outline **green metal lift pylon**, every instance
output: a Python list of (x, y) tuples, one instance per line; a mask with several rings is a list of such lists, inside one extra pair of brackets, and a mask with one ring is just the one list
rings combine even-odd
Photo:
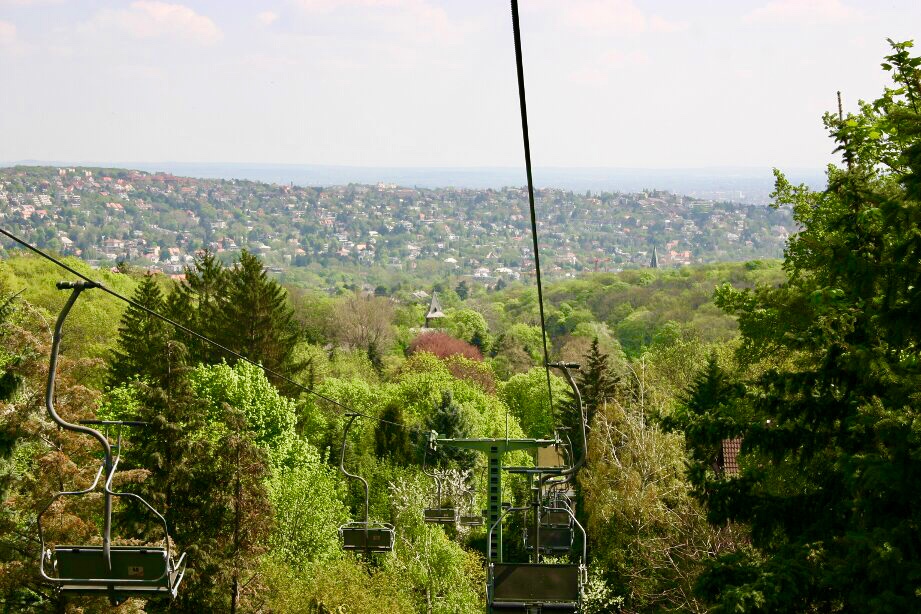
[[(530, 450), (559, 444), (559, 440), (535, 439), (437, 439), (437, 433), (432, 433), (432, 440), (435, 444), (456, 448), (472, 450), (485, 454), (488, 460), (488, 513), (487, 528), (491, 526), (499, 519), (502, 512), (502, 488), (501, 477), (503, 466), (502, 460), (505, 453), (522, 450)], [(491, 554), (491, 562), (502, 562), (502, 527), (500, 523), (492, 535)]]

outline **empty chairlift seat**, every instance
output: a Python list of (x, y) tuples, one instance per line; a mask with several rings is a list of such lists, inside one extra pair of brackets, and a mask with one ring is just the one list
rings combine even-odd
[(459, 525), (466, 527), (479, 527), (484, 526), (485, 522), (483, 515), (471, 514), (473, 515), (461, 515), (459, 521)]
[(583, 569), (576, 565), (566, 565), (503, 563), (490, 564), (489, 571), (488, 598), (491, 611), (527, 614), (544, 611), (551, 612), (575, 612), (579, 611), (583, 576)]
[(103, 546), (77, 546), (63, 545), (48, 551), (46, 556), (55, 573), (54, 579), (63, 591), (72, 593), (103, 594), (113, 591), (124, 597), (133, 596), (167, 595), (175, 598), (185, 568), (185, 554), (176, 562), (164, 548), (128, 546), (111, 546), (110, 553), (112, 569), (108, 572)]
[[(572, 548), (574, 532), (571, 527), (567, 526), (561, 527), (555, 526), (553, 527), (541, 527), (539, 535), (539, 548), (541, 553), (550, 554), (564, 554), (570, 552)], [(534, 531), (526, 529), (524, 533), (526, 547), (528, 551), (533, 551), (536, 539)]]
[(339, 531), (343, 549), (350, 551), (385, 552), (389, 552), (393, 550), (395, 539), (395, 530), (393, 525), (386, 523), (373, 523), (353, 522), (340, 526)]
[(450, 507), (439, 507), (437, 508), (430, 508), (424, 509), (424, 520), (427, 523), (442, 524), (455, 524), (458, 520), (458, 514), (456, 508)]

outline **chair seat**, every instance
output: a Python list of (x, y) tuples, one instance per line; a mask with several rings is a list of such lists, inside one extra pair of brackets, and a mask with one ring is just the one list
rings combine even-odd
[(393, 527), (388, 525), (366, 525), (362, 523), (350, 523), (339, 528), (344, 550), (382, 552), (388, 552), (393, 550), (395, 538), (395, 532)]
[(458, 520), (457, 510), (454, 508), (429, 508), (424, 510), (424, 521), (429, 523), (444, 524), (454, 524)]
[(580, 571), (579, 566), (569, 565), (498, 563), (490, 566), (490, 581), (492, 585), (491, 605), (494, 609), (506, 606), (513, 608), (522, 605), (540, 605), (545, 608), (568, 608), (579, 603), (581, 590)]
[(182, 572), (169, 557), (165, 548), (127, 546), (114, 546), (110, 547), (111, 572), (107, 569), (103, 546), (77, 546), (66, 545), (55, 547), (50, 556), (61, 591), (75, 593), (99, 593), (113, 590), (117, 593), (134, 594), (174, 594), (182, 577)]
[(462, 526), (471, 527), (483, 526), (485, 522), (483, 517), (479, 515), (470, 515), (468, 516), (460, 516), (459, 522)]

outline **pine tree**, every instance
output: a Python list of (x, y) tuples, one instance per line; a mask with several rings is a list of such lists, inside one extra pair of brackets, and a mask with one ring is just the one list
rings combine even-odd
[[(109, 384), (113, 386), (138, 378), (147, 378), (156, 382), (167, 376), (163, 359), (171, 332), (168, 326), (160, 319), (133, 305), (129, 305), (122, 318), (117, 341), (109, 362)], [(148, 272), (143, 278), (132, 297), (134, 301), (142, 306), (159, 313), (164, 309), (164, 298), (156, 278)]]
[(723, 440), (738, 436), (743, 428), (735, 419), (717, 419), (718, 416), (732, 416), (735, 410), (732, 405), (744, 396), (744, 386), (719, 366), (716, 354), (712, 352), (705, 366), (699, 372), (685, 393), (674, 413), (663, 418), (663, 427), (669, 431), (679, 431), (684, 433), (687, 447), (693, 460), (691, 478), (694, 485), (703, 485), (720, 452)]
[(717, 304), (739, 319), (742, 364), (755, 366), (740, 400), (723, 391), (694, 422), (697, 429), (712, 429), (716, 437), (734, 431), (744, 439), (738, 478), (706, 472), (707, 438), (694, 458), (695, 491), (706, 503), (712, 521), (749, 523), (754, 550), (721, 555), (698, 583), (699, 593), (713, 605), (713, 611), (882, 612), (920, 611), (921, 539), (917, 501), (921, 498), (921, 438), (917, 437), (921, 416), (921, 372), (919, 315), (921, 311), (921, 192), (918, 188), (921, 171), (921, 57), (910, 57), (908, 43), (894, 43), (883, 67), (892, 72), (896, 85), (855, 115), (828, 114), (824, 120), (844, 156), (844, 168), (830, 167), (827, 190), (817, 192), (791, 184), (777, 171), (775, 203), (791, 206), (801, 231), (790, 240), (784, 261), (789, 280), (781, 287), (759, 287), (753, 290), (717, 289)]
[[(267, 368), (291, 378), (295, 377), (307, 367), (310, 361), (300, 361), (295, 354), (295, 349), (302, 338), (285, 291), (277, 282), (269, 278), (259, 258), (243, 249), (238, 264), (227, 272), (227, 289), (223, 309), (213, 320), (220, 324), (216, 336), (228, 348)], [(269, 379), (282, 391), (288, 394), (295, 394), (298, 388), (269, 374)], [(227, 357), (229, 363), (235, 363), (235, 357)]]
[[(608, 364), (608, 356), (600, 351), (598, 339), (596, 336), (584, 358), (584, 363), (575, 378), (582, 397), (586, 426), (590, 428), (596, 412), (615, 397), (618, 387), (618, 379)], [(565, 402), (560, 404), (560, 425), (568, 429), (572, 440), (574, 458), (578, 457), (582, 452), (581, 430), (579, 409), (575, 403), (575, 399), (570, 398)]]
[[(168, 315), (188, 328), (206, 336), (212, 337), (219, 332), (223, 320), (228, 288), (228, 274), (220, 260), (209, 250), (197, 255), (193, 266), (184, 268), (185, 280), (175, 288), (166, 301)], [(177, 331), (174, 336), (183, 342), (188, 349), (190, 363), (195, 364), (200, 362), (211, 363), (220, 362), (220, 353), (211, 345), (191, 335)]]

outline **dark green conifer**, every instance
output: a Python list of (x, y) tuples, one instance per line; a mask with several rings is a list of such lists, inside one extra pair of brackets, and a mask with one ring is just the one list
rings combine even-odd
[[(254, 255), (243, 249), (237, 264), (227, 272), (226, 300), (220, 313), (215, 316), (215, 322), (219, 323), (218, 339), (227, 347), (272, 370), (291, 378), (295, 377), (307, 367), (310, 361), (301, 361), (294, 355), (301, 336), (285, 291), (277, 282), (269, 277), (261, 261)], [(282, 391), (288, 394), (295, 394), (298, 388), (269, 374), (269, 379)], [(230, 356), (228, 362), (233, 363), (236, 359)]]
[[(129, 305), (122, 317), (117, 341), (109, 362), (109, 384), (113, 386), (139, 378), (145, 378), (158, 382), (165, 376), (164, 355), (171, 336), (171, 330), (164, 322), (140, 308)], [(137, 304), (159, 313), (164, 309), (164, 298), (156, 278), (148, 272), (142, 279), (132, 298)]]

